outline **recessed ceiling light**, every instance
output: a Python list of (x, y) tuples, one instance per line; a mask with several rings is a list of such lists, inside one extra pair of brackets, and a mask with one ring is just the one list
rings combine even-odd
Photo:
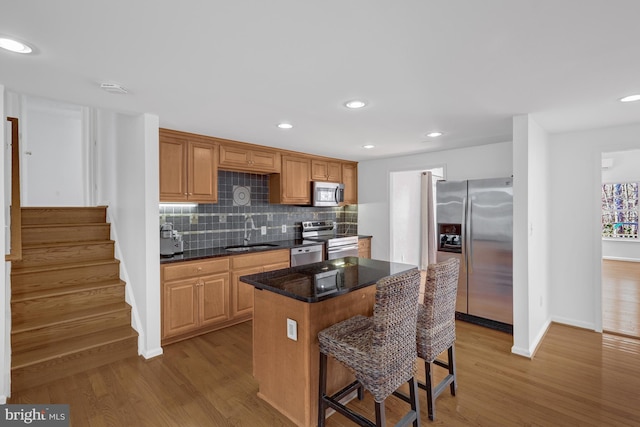
[(619, 100), (622, 102), (630, 102), (639, 101), (640, 99), (640, 94), (634, 94), (636, 95), (632, 95), (624, 97)]
[(430, 132), (425, 136), (433, 138), (441, 136), (444, 134), (441, 132), (439, 132), (435, 131), (437, 132)]
[(361, 146), (366, 149), (371, 149), (375, 147), (375, 146), (371, 144), (369, 144)]
[(290, 129), (294, 126), (288, 123), (281, 123), (277, 125), (278, 128), (283, 129)]
[(346, 107), (350, 109), (357, 109), (362, 108), (367, 105), (366, 101), (360, 100), (350, 100), (344, 104), (345, 106)]
[(32, 52), (33, 50), (32, 48), (24, 43), (18, 41), (13, 39), (7, 38), (0, 38), (0, 48), (2, 48), (14, 52), (27, 54)]

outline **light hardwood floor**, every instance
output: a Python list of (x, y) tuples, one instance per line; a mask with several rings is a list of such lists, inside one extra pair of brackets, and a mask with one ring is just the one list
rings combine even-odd
[(611, 332), (640, 338), (640, 263), (608, 260), (603, 260), (602, 269), (603, 309), (603, 330)]
[[(533, 361), (511, 354), (512, 337), (507, 334), (467, 323), (457, 322), (458, 393), (454, 398), (446, 392), (437, 399), (436, 422), (430, 422), (426, 416), (426, 399), (423, 390), (420, 394), (422, 425), (472, 426), (640, 426), (640, 341), (620, 336), (605, 334), (554, 324), (550, 328)], [(258, 385), (252, 377), (252, 338), (251, 321), (165, 347), (164, 355), (147, 361), (136, 357), (68, 377), (53, 384), (16, 393), (9, 403), (67, 403), (71, 405), (72, 426), (292, 426), (292, 423), (256, 396)], [(387, 400), (388, 423), (395, 424), (406, 409), (406, 404), (392, 397)], [(355, 400), (352, 405), (373, 418), (374, 404), (367, 392), (362, 402)], [(328, 419), (327, 427), (353, 426), (344, 418), (337, 413)]]

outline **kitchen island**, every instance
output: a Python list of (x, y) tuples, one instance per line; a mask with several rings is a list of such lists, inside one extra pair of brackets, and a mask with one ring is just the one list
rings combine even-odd
[[(312, 427), (317, 424), (318, 374), (319, 367), (318, 332), (334, 324), (358, 314), (371, 316), (375, 299), (376, 282), (383, 277), (395, 275), (417, 267), (410, 265), (353, 257), (339, 259), (241, 277), (240, 280), (254, 286), (253, 349), (253, 374), (259, 385), (258, 395), (289, 418), (299, 426)], [(334, 393), (353, 381), (354, 377), (340, 364), (329, 358), (327, 385), (327, 393)]]

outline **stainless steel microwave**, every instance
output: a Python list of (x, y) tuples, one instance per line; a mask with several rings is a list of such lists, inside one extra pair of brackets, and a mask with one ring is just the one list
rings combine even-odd
[(312, 181), (312, 206), (339, 206), (344, 200), (344, 184), (340, 183), (326, 182)]

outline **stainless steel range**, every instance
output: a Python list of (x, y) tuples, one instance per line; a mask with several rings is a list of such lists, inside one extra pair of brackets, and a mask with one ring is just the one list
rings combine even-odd
[(302, 236), (303, 240), (308, 241), (323, 242), (325, 245), (325, 259), (330, 260), (350, 256), (358, 257), (358, 235), (342, 235), (337, 233), (337, 223), (332, 221), (302, 221)]

